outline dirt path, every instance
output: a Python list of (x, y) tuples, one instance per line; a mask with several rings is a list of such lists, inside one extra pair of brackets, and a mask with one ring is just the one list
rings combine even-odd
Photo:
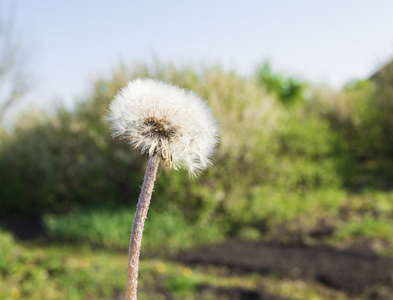
[(315, 280), (331, 288), (342, 290), (352, 294), (368, 293), (374, 285), (381, 285), (392, 288), (393, 260), (375, 255), (345, 252), (323, 247), (311, 247), (300, 245), (286, 245), (270, 244), (237, 240), (230, 240), (224, 243), (195, 250), (182, 254), (179, 258), (180, 262), (191, 264), (205, 264), (225, 266), (235, 270), (251, 271), (266, 274), (273, 272), (278, 273), (283, 276), (303, 278), (307, 280)]

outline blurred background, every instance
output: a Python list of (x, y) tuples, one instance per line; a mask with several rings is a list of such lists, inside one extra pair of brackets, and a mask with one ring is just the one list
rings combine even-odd
[(0, 0), (0, 299), (124, 299), (129, 234), (147, 160), (125, 143), (112, 139), (104, 118), (108, 104), (118, 90), (133, 78), (157, 78), (195, 92), (206, 100), (220, 124), (220, 143), (215, 152), (214, 165), (197, 179), (190, 179), (186, 173), (160, 168), (143, 238), (139, 287), (139, 299), (392, 299), (393, 245), (393, 24), (391, 1), (246, 1), (97, 1)]

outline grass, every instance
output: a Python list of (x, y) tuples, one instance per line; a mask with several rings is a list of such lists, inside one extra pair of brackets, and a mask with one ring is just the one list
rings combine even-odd
[(306, 218), (311, 222), (310, 214), (312, 214), (312, 219), (316, 219), (336, 214), (342, 203), (345, 199), (346, 195), (344, 191), (336, 188), (314, 190), (304, 194), (300, 192), (298, 193), (282, 193), (276, 190), (263, 187), (256, 191), (255, 197), (253, 200), (253, 206), (251, 210), (263, 217), (270, 217), (274, 224), (278, 224), (284, 222), (290, 221), (300, 218)]
[[(256, 191), (253, 198), (249, 202), (249, 207), (243, 215), (238, 214), (233, 216), (240, 219), (235, 224), (236, 230), (231, 232), (227, 231), (233, 224), (228, 227), (228, 223), (211, 220), (208, 224), (188, 221), (180, 214), (169, 211), (157, 211), (153, 209), (149, 211), (144, 231), (142, 249), (143, 253), (161, 257), (208, 243), (218, 242), (231, 235), (253, 240), (264, 239), (286, 242), (291, 235), (303, 236), (305, 242), (310, 244), (321, 243), (326, 243), (335, 245), (347, 241), (361, 239), (378, 240), (382, 241), (383, 248), (375, 249), (384, 254), (393, 252), (393, 230), (391, 225), (393, 216), (393, 192), (371, 191), (358, 194), (349, 193), (336, 188), (318, 190), (305, 194), (298, 193), (287, 194), (261, 189)], [(112, 249), (128, 249), (129, 237), (134, 211), (126, 207), (103, 207), (99, 208), (85, 209), (63, 215), (45, 215), (44, 223), (50, 235), (54, 240), (66, 242), (70, 241), (93, 245), (97, 245)], [(334, 228), (331, 234), (323, 237), (311, 238), (308, 233), (318, 230), (321, 226), (329, 226)]]
[[(14, 260), (8, 263), (7, 272), (0, 272), (0, 299), (10, 300), (15, 299), (37, 300), (42, 299), (50, 300), (109, 299), (123, 299), (126, 271), (127, 253), (93, 249), (85, 245), (66, 246), (62, 245), (45, 245), (30, 242), (14, 244)], [(165, 299), (164, 294), (174, 299), (183, 299), (187, 300), (202, 299), (217, 299), (213, 289), (196, 293), (200, 285), (225, 289), (238, 288), (249, 290), (263, 289), (269, 292), (291, 299), (338, 299), (345, 300), (350, 299), (342, 293), (329, 290), (315, 283), (309, 283), (299, 280), (280, 279), (274, 276), (262, 277), (258, 274), (236, 275), (230, 275), (225, 267), (197, 267), (193, 268), (166, 260), (154, 259), (142, 259), (140, 268), (139, 295), (138, 299), (144, 300), (151, 299)], [(0, 237), (7, 235), (1, 232)], [(228, 299), (223, 296), (219, 299)]]
[(335, 223), (336, 229), (333, 235), (328, 241), (333, 244), (348, 241), (361, 239), (368, 240), (380, 241), (378, 249), (374, 249), (375, 251), (385, 255), (392, 256), (393, 243), (393, 229), (392, 225), (393, 219), (393, 192), (372, 191), (368, 191), (360, 194), (348, 194), (344, 202), (340, 205)]
[[(370, 244), (371, 249), (381, 255), (393, 257), (393, 191), (369, 190), (356, 193), (339, 188), (321, 189), (309, 192), (305, 194), (297, 193), (286, 194), (262, 187), (254, 191), (254, 198), (249, 201), (249, 212), (240, 217), (238, 230), (234, 233), (239, 237), (251, 240), (260, 240), (286, 242), (301, 238), (303, 242), (310, 245), (325, 244), (336, 246), (349, 246), (362, 240)], [(322, 232), (321, 235), (314, 236), (313, 232)]]
[[(83, 209), (76, 212), (64, 215), (48, 215), (44, 217), (44, 223), (52, 239), (67, 241), (77, 241), (83, 243), (99, 245), (109, 248), (116, 249), (128, 249), (130, 233), (134, 214), (134, 211), (126, 207), (103, 207), (91, 209)], [(192, 248), (194, 246), (212, 242), (218, 242), (224, 238), (224, 232), (218, 223), (209, 224), (193, 223), (186, 221), (182, 215), (167, 211), (156, 212), (150, 209), (147, 219), (143, 235), (143, 251), (155, 255), (173, 254), (179, 251)]]
[(30, 244), (18, 245), (14, 254), (14, 261), (8, 265), (6, 272), (2, 272), (0, 278), (0, 299), (86, 299), (90, 298), (99, 299), (110, 299), (117, 291), (122, 289), (124, 284), (120, 279), (126, 270), (124, 263), (124, 255), (94, 251), (94, 254), (88, 247), (51, 246), (47, 247), (37, 246)]
[[(37, 242), (22, 243), (17, 242), (7, 233), (0, 231), (0, 299), (54, 299), (78, 300), (83, 299), (122, 299), (124, 290), (129, 235), (134, 212), (126, 207), (103, 207), (79, 210), (66, 215), (48, 215), (43, 218), (52, 240), (48, 245)], [(200, 224), (186, 221), (182, 215), (167, 211), (158, 212), (153, 209), (149, 212), (142, 244), (142, 258), (140, 272), (139, 299), (165, 299), (163, 295), (169, 295), (174, 299), (218, 299), (214, 288), (228, 289), (237, 288), (248, 290), (261, 290), (290, 299), (351, 299), (344, 294), (327, 288), (315, 282), (307, 282), (297, 279), (284, 279), (273, 276), (261, 276), (257, 274), (232, 275), (225, 268), (215, 267), (197, 267), (193, 268), (167, 260), (168, 255), (206, 243), (216, 242), (225, 238), (228, 233), (218, 223)], [(294, 194), (283, 197), (269, 197), (268, 192), (250, 207), (249, 221), (253, 219), (253, 211), (257, 209), (266, 212), (265, 218), (271, 222), (267, 232), (262, 232), (255, 227), (244, 226), (236, 234), (251, 239), (266, 239), (277, 238), (273, 232), (278, 228), (284, 228), (289, 232), (306, 234), (311, 230), (319, 226), (319, 220), (323, 220), (335, 226), (335, 230), (330, 236), (317, 239), (305, 239), (309, 244), (322, 243), (329, 243), (334, 245), (358, 239), (381, 241), (376, 250), (385, 255), (391, 256), (393, 252), (393, 233), (392, 229), (393, 203), (393, 192), (371, 191), (355, 194), (336, 189), (315, 191), (306, 195)], [(211, 289), (201, 290), (200, 286), (207, 286)], [(227, 299), (222, 295), (220, 299)]]
[(383, 239), (392, 241), (393, 231), (392, 224), (386, 220), (377, 219), (369, 217), (359, 218), (345, 223), (335, 235), (335, 238), (339, 240), (346, 240), (350, 238)]

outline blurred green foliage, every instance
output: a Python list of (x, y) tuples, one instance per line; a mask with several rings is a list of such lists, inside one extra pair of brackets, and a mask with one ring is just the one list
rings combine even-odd
[[(38, 215), (77, 211), (81, 208), (106, 205), (135, 206), (143, 176), (146, 159), (141, 159), (140, 154), (125, 143), (112, 139), (104, 118), (108, 104), (118, 90), (135, 77), (150, 77), (157, 78), (194, 91), (206, 100), (220, 123), (220, 143), (215, 153), (214, 165), (197, 179), (191, 180), (183, 173), (160, 167), (151, 209), (184, 216), (179, 224), (185, 220), (204, 226), (213, 220), (218, 222), (229, 232), (237, 232), (241, 224), (254, 227), (278, 217), (289, 205), (275, 215), (264, 205), (271, 199), (294, 199), (294, 207), (310, 195), (322, 194), (318, 191), (327, 191), (331, 194), (339, 194), (339, 187), (353, 180), (356, 169), (365, 162), (381, 165), (392, 161), (393, 138), (386, 131), (393, 132), (391, 119), (387, 117), (393, 110), (380, 85), (367, 81), (353, 81), (340, 92), (321, 86), (314, 86), (273, 72), (267, 63), (254, 76), (244, 77), (217, 67), (196, 69), (158, 63), (152, 67), (136, 64), (128, 68), (121, 66), (114, 71), (109, 78), (101, 78), (92, 84), (89, 95), (72, 110), (59, 109), (53, 116), (43, 113), (39, 115), (29, 114), (22, 116), (11, 131), (1, 131), (0, 154), (0, 215), (13, 214)], [(318, 198), (319, 208), (324, 204)]]
[[(128, 249), (129, 243), (129, 235), (131, 231), (131, 226), (135, 210), (120, 206), (112, 207), (104, 207), (84, 208), (72, 213), (60, 215), (48, 215), (44, 216), (43, 221), (50, 237), (54, 240), (66, 242), (77, 242), (81, 244), (92, 244), (102, 246), (113, 249)], [(183, 215), (174, 213), (169, 211), (164, 211), (150, 210), (148, 216), (148, 221), (145, 226), (143, 236), (143, 252), (152, 255), (159, 256), (170, 255), (197, 245), (220, 241), (224, 236), (224, 230), (216, 222), (205, 227), (205, 224), (191, 222), (185, 219)]]
[(0, 273), (7, 272), (8, 266), (14, 262), (16, 254), (15, 253), (16, 248), (16, 244), (13, 238), (10, 234), (5, 232), (0, 228)]
[(260, 83), (265, 86), (268, 92), (272, 94), (281, 102), (287, 105), (290, 105), (304, 100), (304, 95), (306, 88), (306, 83), (300, 80), (293, 77), (286, 76), (273, 71), (270, 62), (265, 62), (262, 67), (257, 70), (257, 77)]
[[(11, 131), (0, 128), (0, 215), (41, 215), (51, 241), (62, 242), (60, 246), (50, 245), (38, 246), (16, 242), (10, 234), (0, 231), (0, 299), (102, 299), (123, 297), (126, 254), (90, 249), (91, 244), (113, 249), (124, 249), (128, 246), (130, 228), (147, 160), (125, 143), (111, 138), (108, 126), (103, 120), (109, 102), (120, 88), (135, 77), (153, 77), (193, 90), (207, 100), (220, 124), (220, 143), (215, 153), (214, 165), (198, 178), (191, 181), (184, 171), (177, 172), (160, 167), (143, 239), (143, 255), (163, 256), (210, 242), (216, 242), (229, 235), (259, 240), (263, 238), (282, 241), (299, 238), (310, 244), (324, 242), (342, 246), (358, 239), (378, 241), (369, 245), (376, 252), (392, 256), (393, 233), (390, 225), (393, 213), (392, 173), (393, 167), (393, 73), (391, 68), (385, 68), (370, 80), (354, 80), (340, 90), (310, 84), (275, 72), (267, 63), (251, 77), (243, 77), (217, 67), (196, 69), (157, 63), (154, 67), (138, 64), (129, 67), (120, 66), (107, 78), (101, 78), (92, 83), (89, 95), (72, 110), (59, 109), (54, 114), (32, 111), (22, 115)], [(267, 290), (287, 297), (331, 299), (332, 293), (308, 283), (265, 277), (240, 278), (220, 277), (215, 270), (198, 272), (170, 262), (142, 261), (140, 272), (140, 299), (159, 299), (163, 291), (175, 299), (193, 299), (196, 287), (202, 284), (242, 287), (262, 284)], [(315, 229), (320, 230), (322, 236), (315, 235)], [(348, 299), (343, 294), (333, 298)], [(75, 246), (66, 245), (75, 241)]]

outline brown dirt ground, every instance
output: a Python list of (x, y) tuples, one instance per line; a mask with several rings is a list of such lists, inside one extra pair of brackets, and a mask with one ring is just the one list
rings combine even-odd
[[(368, 252), (363, 254), (358, 252), (341, 251), (326, 247), (313, 247), (302, 245), (287, 245), (245, 241), (233, 239), (220, 244), (197, 249), (180, 255), (177, 259), (185, 264), (195, 264), (225, 266), (234, 271), (256, 272), (263, 275), (274, 273), (283, 277), (300, 278), (321, 283), (330, 288), (344, 291), (351, 295), (363, 294), (368, 295), (370, 299), (380, 299), (379, 295), (374, 295), (375, 286), (383, 286), (392, 291), (393, 259), (378, 256)], [(266, 299), (249, 297), (240, 299)]]
[(37, 237), (41, 237), (46, 236), (45, 230), (39, 217), (4, 217), (0, 219), (0, 225), (3, 229), (13, 233), (14, 236), (21, 240), (28, 240), (33, 239)]

